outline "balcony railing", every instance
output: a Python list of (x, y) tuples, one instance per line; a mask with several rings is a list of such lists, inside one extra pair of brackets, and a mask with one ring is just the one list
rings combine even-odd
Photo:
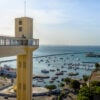
[(32, 39), (22, 38), (12, 37), (0, 36), (0, 46), (39, 46), (39, 39)]

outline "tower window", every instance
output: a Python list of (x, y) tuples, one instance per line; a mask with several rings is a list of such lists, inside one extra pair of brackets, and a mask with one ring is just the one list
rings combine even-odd
[(22, 25), (22, 21), (20, 19), (19, 24), (20, 25)]
[(22, 27), (19, 27), (19, 32), (21, 32), (22, 31)]

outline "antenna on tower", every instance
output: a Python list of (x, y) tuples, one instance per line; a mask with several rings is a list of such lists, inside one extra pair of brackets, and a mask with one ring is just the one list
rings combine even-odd
[(26, 0), (24, 2), (24, 16), (26, 16)]

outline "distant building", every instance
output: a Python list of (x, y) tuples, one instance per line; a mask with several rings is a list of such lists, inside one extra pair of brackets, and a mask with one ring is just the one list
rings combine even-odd
[(100, 70), (97, 71), (92, 73), (90, 77), (89, 82), (96, 81), (100, 81)]
[[(94, 81), (99, 81), (100, 83), (100, 70), (96, 71), (94, 71), (91, 75), (89, 79), (89, 80), (88, 87), (90, 83)], [(92, 96), (91, 99), (92, 100), (100, 100), (100, 94), (98, 95), (97, 96), (96, 94)], [(90, 88), (91, 88), (91, 87), (90, 86)]]
[(15, 78), (16, 76), (16, 70), (12, 68), (8, 67), (10, 66), (4, 65), (4, 67), (0, 67), (0, 75), (7, 75), (8, 77)]

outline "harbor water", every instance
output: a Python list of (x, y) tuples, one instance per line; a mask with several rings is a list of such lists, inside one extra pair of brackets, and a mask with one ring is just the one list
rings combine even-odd
[[(64, 78), (68, 77), (76, 79), (82, 79), (83, 75), (90, 75), (94, 68), (95, 68), (95, 64), (96, 62), (100, 62), (100, 58), (98, 57), (86, 57), (86, 53), (90, 52), (99, 53), (100, 53), (100, 46), (40, 46), (39, 49), (36, 50), (33, 55), (34, 56), (33, 63), (33, 73), (34, 75), (43, 76), (49, 76), (49, 78), (45, 79), (35, 79), (33, 80), (33, 84), (39, 86), (43, 86), (47, 85), (52, 84), (58, 85), (61, 81)], [(0, 63), (0, 66), (4, 66), (4, 64), (6, 64), (11, 67), (13, 68), (17, 68), (16, 65), (16, 60), (14, 61), (12, 61)], [(0, 61), (3, 61), (11, 59), (16, 59), (16, 57), (6, 57), (4, 58), (0, 58)], [(48, 73), (44, 73), (40, 71), (44, 70), (49, 71)], [(79, 73), (76, 75), (69, 75), (69, 73)], [(60, 76), (59, 73), (62, 73)]]

